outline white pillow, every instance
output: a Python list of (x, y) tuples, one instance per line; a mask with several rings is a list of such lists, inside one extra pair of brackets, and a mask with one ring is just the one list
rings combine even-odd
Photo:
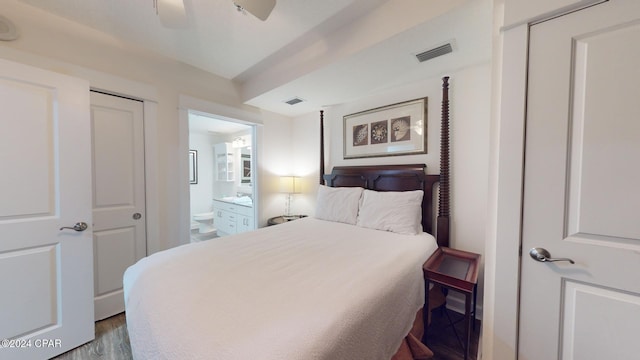
[(422, 219), (422, 207), (423, 191), (421, 190), (398, 192), (391, 192), (364, 190), (357, 221), (357, 225), (362, 227), (388, 231), (401, 234), (419, 234), (423, 232), (421, 221)]
[(319, 219), (338, 222), (346, 223), (355, 225), (357, 220), (359, 203), (362, 193), (364, 189), (360, 187), (331, 187), (320, 185), (318, 190), (315, 217)]

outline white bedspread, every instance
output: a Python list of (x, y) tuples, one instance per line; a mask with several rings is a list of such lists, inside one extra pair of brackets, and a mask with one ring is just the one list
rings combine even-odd
[(411, 328), (415, 315), (424, 303), (424, 286), (421, 266), (436, 248), (435, 238), (425, 233), (416, 236), (396, 234), (310, 218), (305, 218), (264, 229), (182, 246), (151, 255), (129, 268), (124, 275), (124, 285), (127, 323), (134, 359), (272, 359), (282, 360), (305, 359), (374, 359), (389, 360)]

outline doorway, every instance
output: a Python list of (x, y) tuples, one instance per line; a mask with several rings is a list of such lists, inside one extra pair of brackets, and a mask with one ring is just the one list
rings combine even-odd
[(256, 131), (255, 126), (205, 113), (188, 111), (189, 133), (189, 166), (190, 210), (190, 242), (197, 242), (255, 229), (257, 204), (256, 187)]

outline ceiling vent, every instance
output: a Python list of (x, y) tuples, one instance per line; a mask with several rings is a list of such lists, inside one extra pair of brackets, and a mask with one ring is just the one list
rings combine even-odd
[(447, 43), (447, 44), (425, 51), (415, 55), (419, 62), (423, 62), (452, 52), (452, 47), (451, 43)]
[(303, 102), (304, 100), (297, 97), (296, 97), (289, 100), (285, 101), (287, 104), (292, 105), (294, 105)]

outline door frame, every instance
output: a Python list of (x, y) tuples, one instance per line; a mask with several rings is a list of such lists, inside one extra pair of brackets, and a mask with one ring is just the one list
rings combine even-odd
[[(186, 155), (178, 158), (179, 180), (179, 225), (178, 230), (180, 235), (179, 244), (189, 244), (191, 236), (189, 166), (187, 154), (189, 150), (189, 111), (209, 114), (219, 119), (254, 126), (252, 141), (252, 168), (255, 169), (254, 178), (256, 183), (254, 187), (254, 198), (260, 198), (260, 180), (259, 155), (258, 146), (262, 143), (261, 139), (262, 133), (259, 125), (264, 125), (258, 110), (254, 112), (219, 104), (185, 95), (179, 95), (179, 152)], [(254, 206), (254, 217), (257, 227), (261, 204), (257, 201), (257, 206)]]
[(99, 79), (90, 79), (90, 91), (94, 91), (106, 94), (131, 99), (143, 102), (143, 122), (144, 142), (145, 192), (146, 252), (145, 256), (167, 248), (166, 244), (162, 244), (158, 241), (159, 237), (159, 217), (158, 194), (157, 145), (157, 101), (151, 99), (156, 97), (155, 91), (152, 87), (139, 83), (132, 86), (132, 82), (105, 75), (107, 78), (111, 78), (109, 83), (105, 83)]
[[(485, 252), (485, 282), (483, 327), (481, 353), (483, 358), (492, 359), (518, 359), (519, 303), (523, 193), (524, 179), (524, 161), (529, 35), (529, 26), (602, 2), (602, 0), (587, 0), (530, 18), (522, 22), (500, 28), (494, 38), (494, 47), (493, 54), (494, 68), (492, 96), (494, 105), (492, 111), (488, 215)], [(504, 5), (494, 8), (495, 21), (498, 28), (504, 25)]]

